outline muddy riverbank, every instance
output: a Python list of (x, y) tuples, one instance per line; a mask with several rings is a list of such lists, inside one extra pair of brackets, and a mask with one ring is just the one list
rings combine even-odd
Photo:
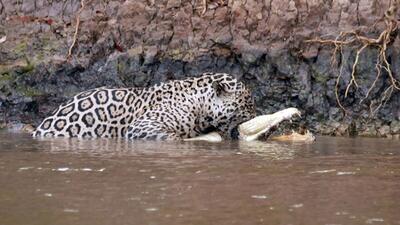
[[(333, 46), (304, 42), (317, 37), (336, 39), (340, 32), (354, 30), (372, 38), (377, 38), (385, 28), (385, 21), (381, 19), (389, 6), (390, 0), (330, 1), (285, 0), (281, 1), (265, 0), (209, 1), (205, 12), (201, 0), (162, 0), (158, 1), (132, 0), (84, 1), (84, 7), (79, 0), (29, 1), (1, 0), (0, 5), (0, 39), (5, 37), (0, 46), (0, 123), (29, 123), (35, 125), (59, 104), (80, 91), (102, 86), (147, 86), (170, 79), (177, 79), (209, 71), (232, 73), (248, 84), (254, 93), (259, 113), (268, 113), (289, 107), (296, 107), (303, 110), (304, 119), (302, 123), (316, 133), (331, 135), (353, 135), (393, 137), (400, 136), (400, 94), (398, 90), (392, 91), (391, 96), (371, 119), (370, 107), (378, 105), (391, 80), (384, 71), (366, 100), (360, 105), (360, 100), (365, 96), (376, 77), (375, 65), (378, 51), (376, 47), (368, 47), (361, 53), (357, 73), (358, 88), (350, 88), (348, 96), (344, 98), (346, 87), (351, 78), (352, 67), (358, 45), (344, 47), (338, 64), (332, 64)], [(386, 53), (395, 77), (399, 78), (400, 60), (400, 40), (395, 33)], [(337, 102), (335, 88), (340, 68), (342, 68), (342, 77), (338, 87), (341, 102), (348, 112), (345, 117)], [(71, 57), (67, 60), (68, 51), (73, 42), (77, 15), (80, 10), (78, 33)]]

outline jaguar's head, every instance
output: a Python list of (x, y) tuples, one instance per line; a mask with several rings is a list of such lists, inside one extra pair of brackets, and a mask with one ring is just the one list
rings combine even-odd
[(212, 89), (211, 98), (211, 115), (213, 126), (227, 137), (234, 137), (234, 132), (238, 125), (255, 117), (255, 108), (254, 101), (249, 90), (245, 86), (245, 85), (232, 76), (227, 74), (218, 74), (211, 76), (212, 80), (211, 85)]

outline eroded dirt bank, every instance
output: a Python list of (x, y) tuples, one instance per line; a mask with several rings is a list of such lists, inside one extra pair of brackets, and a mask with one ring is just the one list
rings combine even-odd
[[(367, 47), (360, 56), (356, 72), (358, 88), (353, 85), (349, 90), (347, 98), (343, 97), (350, 80), (355, 54), (360, 46), (356, 44), (343, 48), (339, 63), (331, 65), (334, 46), (304, 42), (317, 37), (335, 39), (341, 32), (355, 30), (368, 37), (375, 38), (385, 29), (384, 14), (389, 7), (390, 0), (347, 0), (333, 1), (311, 0), (252, 0), (208, 1), (208, 7), (203, 15), (203, 0), (129, 0), (85, 1), (79, 17), (79, 31), (70, 61), (65, 59), (73, 41), (77, 14), (82, 6), (79, 0), (0, 0), (0, 39), (5, 36), (6, 40), (0, 46), (0, 123), (20, 122), (36, 124), (56, 106), (77, 92), (100, 86), (145, 86), (170, 79), (177, 79), (209, 71), (231, 73), (243, 80), (252, 88), (260, 114), (273, 112), (286, 107), (297, 107), (303, 110), (307, 127), (319, 133), (341, 135), (356, 134), (370, 136), (400, 136), (400, 95), (398, 90), (394, 89), (387, 101), (371, 120), (370, 107), (377, 107), (390, 82), (387, 72), (383, 71), (367, 99), (360, 105), (360, 100), (366, 95), (377, 74), (375, 69), (378, 51), (377, 47)], [(395, 77), (400, 78), (400, 40), (395, 33), (387, 51), (387, 57)], [(349, 111), (345, 117), (337, 103), (335, 88), (340, 68), (342, 73), (338, 88), (341, 103)]]

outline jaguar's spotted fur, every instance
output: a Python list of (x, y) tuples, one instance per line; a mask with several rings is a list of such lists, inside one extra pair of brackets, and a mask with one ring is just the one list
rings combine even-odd
[(206, 73), (201, 76), (182, 80), (171, 81), (147, 88), (119, 88), (115, 89), (99, 88), (79, 93), (66, 103), (62, 105), (50, 116), (44, 119), (32, 136), (92, 137), (125, 137), (130, 139), (163, 140), (173, 140), (194, 137), (212, 130), (217, 130), (226, 137), (230, 137), (233, 130), (238, 124), (250, 119), (255, 115), (255, 109), (250, 93), (243, 84), (228, 74), (216, 74)]

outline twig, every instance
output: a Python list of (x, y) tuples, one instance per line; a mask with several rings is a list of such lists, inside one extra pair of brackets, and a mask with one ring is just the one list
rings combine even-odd
[[(343, 64), (342, 60), (341, 59), (341, 63), (339, 71), (339, 75), (337, 77), (335, 85), (335, 94), (337, 103), (342, 110), (343, 110), (345, 116), (347, 114), (347, 110), (345, 108), (341, 103), (339, 96), (339, 83), (342, 76)], [(340, 49), (340, 57), (344, 56), (343, 55), (342, 47), (340, 45), (336, 45), (335, 50), (336, 53), (337, 49)]]
[(364, 98), (360, 100), (360, 104), (365, 100), (367, 99), (370, 94), (370, 93), (375, 86), (377, 81), (378, 81), (381, 75), (382, 66), (379, 64), (381, 55), (379, 54), (377, 58), (377, 62), (375, 66), (377, 73), (377, 75), (374, 80), (372, 84), (368, 90)]
[(203, 0), (203, 9), (202, 14), (205, 14), (207, 10), (207, 0)]
[(77, 38), (80, 22), (80, 15), (83, 10), (85, 6), (85, 0), (81, 0), (81, 6), (77, 13), (76, 20), (75, 30), (73, 38), (73, 41), (69, 48), (68, 53), (66, 58), (69, 60), (70, 59), (72, 55), (72, 51), (75, 45)]
[[(312, 39), (310, 40), (306, 40), (305, 43), (311, 43), (311, 42), (313, 43), (328, 44), (343, 45), (347, 45), (352, 43), (357, 40), (354, 39), (349, 41), (342, 41), (327, 39), (329, 40), (316, 39)], [(340, 37), (340, 36), (341, 35), (337, 36)], [(338, 39), (337, 37), (336, 39)]]
[(393, 86), (389, 86), (384, 92), (379, 104), (373, 111), (371, 106), (370, 109), (370, 111), (371, 117), (376, 114), (378, 110), (388, 102), (392, 95), (394, 87)]
[(353, 83), (358, 89), (358, 85), (355, 77), (356, 67), (359, 61), (359, 57), (362, 51), (367, 47), (368, 47), (368, 44), (364, 44), (364, 46), (357, 51), (356, 57), (352, 67), (351, 79), (349, 84), (347, 86), (345, 93), (345, 97), (347, 97), (348, 93), (349, 90)]

